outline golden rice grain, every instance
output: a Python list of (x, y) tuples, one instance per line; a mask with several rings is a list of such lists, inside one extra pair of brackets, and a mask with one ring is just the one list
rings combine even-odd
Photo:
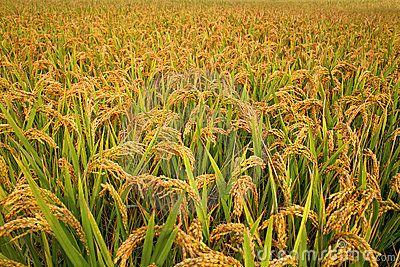
[[(29, 186), (24, 181), (20, 181), (11, 193), (6, 197), (0, 201), (0, 204), (8, 211), (5, 215), (5, 220), (8, 222), (3, 226), (7, 225), (8, 229), (18, 229), (18, 227), (27, 228), (29, 229), (22, 235), (24, 235), (32, 231), (37, 231), (42, 229), (48, 233), (51, 233), (50, 227), (47, 222), (43, 218), (42, 212)], [(75, 230), (75, 232), (87, 249), (86, 242), (86, 235), (82, 227), (79, 222), (74, 216), (57, 197), (57, 196), (48, 190), (40, 188), (40, 194), (52, 212), (55, 217), (64, 222)], [(30, 227), (23, 227), (24, 223)]]
[(86, 235), (81, 224), (80, 223), (75, 217), (68, 209), (64, 207), (60, 207), (53, 205), (49, 205), (51, 211), (53, 215), (59, 219), (59, 220), (64, 222), (75, 230), (75, 234), (78, 236), (81, 241), (85, 246), (85, 247), (88, 251), (86, 236)]
[(363, 252), (364, 258), (369, 262), (371, 266), (375, 267), (379, 266), (376, 258), (377, 257), (375, 256), (380, 254), (371, 248), (371, 247), (365, 239), (353, 233), (349, 232), (344, 232), (346, 233), (341, 233), (336, 236), (335, 239), (345, 240), (347, 244), (348, 244), (352, 247), (361, 252)]
[(220, 252), (211, 249), (202, 242), (197, 241), (191, 236), (182, 231), (183, 230), (178, 229), (178, 233), (176, 237), (176, 243), (182, 250), (185, 254), (189, 254), (191, 258), (201, 257), (208, 256), (212, 255), (213, 258), (218, 259), (222, 262), (230, 265), (228, 266), (241, 266), (239, 262), (235, 259), (231, 257), (225, 255)]
[(10, 125), (8, 124), (0, 124), (0, 134), (13, 133), (14, 131)]
[(43, 231), (49, 234), (53, 233), (49, 225), (46, 220), (39, 216), (32, 218), (27, 217), (25, 218), (16, 219), (8, 222), (1, 226), (0, 227), (0, 235), (1, 237), (6, 236), (12, 236), (12, 233), (17, 230), (26, 229), (24, 233), (19, 235), (13, 239), (15, 239), (20, 238), (30, 233), (38, 232)]
[(234, 178), (239, 177), (242, 173), (251, 168), (254, 167), (258, 166), (262, 168), (265, 168), (266, 164), (264, 162), (260, 157), (253, 155), (248, 158), (244, 160), (240, 163), (240, 165), (235, 166), (235, 168), (232, 174), (233, 179)]
[(380, 212), (384, 213), (385, 212), (392, 210), (393, 211), (399, 212), (400, 210), (400, 204), (396, 203), (389, 199), (390, 200), (380, 201), (379, 200), (380, 208)]
[(321, 262), (323, 267), (335, 266), (339, 266), (343, 263), (347, 261), (354, 261), (354, 258), (352, 253), (351, 253), (355, 248), (350, 244), (344, 240), (338, 240), (334, 247), (330, 246), (329, 245), (328, 250)]
[(141, 155), (143, 155), (145, 151), (144, 146), (144, 145), (137, 142), (131, 141), (129, 141), (109, 149), (102, 151), (101, 153), (94, 156), (96, 158), (104, 158), (112, 160), (116, 160), (122, 158), (120, 157), (128, 156), (132, 156), (136, 154)]
[(1, 258), (0, 259), (0, 266), (5, 267), (25, 267), (27, 266), (19, 262), (7, 259)]
[(287, 227), (286, 220), (284, 214), (280, 213), (276, 213), (278, 214), (274, 215), (274, 228), (276, 229), (277, 237), (277, 247), (280, 249), (285, 249), (287, 246), (288, 235), (287, 232)]
[(8, 166), (6, 163), (4, 158), (0, 154), (0, 183), (5, 186), (6, 189), (11, 189), (11, 184), (8, 175)]
[(129, 180), (133, 181), (133, 179), (131, 179), (131, 175), (124, 171), (122, 167), (117, 163), (111, 160), (104, 158), (96, 158), (98, 159), (94, 159), (91, 163), (90, 162), (87, 168), (88, 169), (88, 173), (93, 173), (96, 169), (105, 170), (111, 174), (112, 176), (118, 180), (124, 180), (129, 181)]
[(192, 236), (195, 240), (201, 241), (203, 237), (202, 230), (202, 225), (199, 219), (194, 219), (191, 224), (188, 230), (188, 234)]
[(154, 149), (159, 156), (160, 157), (169, 160), (172, 155), (180, 156), (182, 158), (188, 158), (191, 166), (194, 167), (195, 159), (195, 158), (192, 151), (187, 147), (181, 144), (173, 142), (163, 141), (155, 145)]
[(102, 196), (104, 195), (106, 191), (108, 191), (116, 203), (118, 208), (121, 215), (123, 225), (126, 231), (127, 229), (128, 231), (128, 217), (126, 205), (123, 202), (120, 195), (119, 194), (111, 184), (107, 183), (105, 184), (101, 184), (102, 188), (103, 188), (99, 195)]
[(184, 266), (193, 267), (236, 267), (243, 266), (239, 263), (234, 263), (234, 265), (232, 265), (232, 261), (227, 259), (229, 258), (228, 257), (223, 255), (216, 255), (212, 253), (208, 254), (204, 254), (203, 256), (195, 258), (189, 258), (173, 266), (178, 267), (186, 267)]
[[(147, 226), (143, 226), (143, 227), (137, 229), (132, 232), (129, 236), (121, 245), (118, 249), (116, 253), (116, 257), (114, 261), (115, 265), (119, 260), (121, 260), (120, 265), (121, 267), (123, 266), (127, 266), (127, 261), (131, 255), (134, 250), (144, 241), (148, 227)], [(155, 225), (154, 230), (154, 236), (158, 236), (161, 232), (162, 226)]]
[(65, 170), (69, 173), (70, 177), (75, 185), (76, 183), (77, 185), (78, 180), (75, 174), (75, 172), (73, 166), (69, 163), (67, 159), (63, 158), (60, 158), (58, 161), (59, 166), (60, 168)]
[(327, 211), (328, 220), (325, 226), (324, 231), (325, 235), (331, 231), (338, 232), (349, 231), (350, 227), (350, 221), (353, 220), (357, 223), (356, 224), (363, 220), (364, 213), (371, 205), (374, 199), (380, 199), (375, 191), (371, 189), (363, 190), (349, 190), (340, 192), (334, 195), (331, 202), (328, 206)]
[[(297, 205), (292, 205), (292, 206), (281, 209), (279, 213), (281, 213), (286, 216), (289, 215), (295, 215), (301, 217), (303, 216), (305, 208), (301, 206)], [(316, 212), (312, 210), (310, 210), (308, 214), (308, 218), (314, 227), (318, 229), (318, 216)]]
[(400, 194), (400, 173), (399, 173), (392, 178), (391, 186), (392, 190), (398, 194)]
[(56, 131), (62, 126), (69, 130), (71, 130), (78, 134), (79, 134), (78, 128), (75, 120), (73, 115), (64, 115), (60, 113), (60, 112), (53, 108), (51, 104), (47, 105), (43, 105), (39, 106), (37, 110), (38, 112), (42, 112), (48, 116), (49, 118), (54, 119), (56, 120), (54, 126), (54, 130)]
[(156, 191), (158, 191), (160, 196), (163, 197), (173, 193), (187, 193), (196, 203), (200, 203), (200, 198), (196, 191), (186, 182), (178, 179), (174, 179), (163, 176), (148, 176), (144, 179), (148, 179), (145, 185), (146, 188), (152, 188)]
[(288, 255), (281, 258), (272, 260), (270, 263), (270, 266), (273, 267), (281, 267), (285, 266), (290, 265), (293, 267), (298, 266), (298, 262), (297, 257), (289, 255)]
[(43, 142), (47, 143), (50, 147), (55, 148), (57, 148), (58, 147), (54, 140), (47, 134), (44, 132), (40, 130), (36, 129), (30, 129), (28, 130), (23, 132), (23, 133), (27, 139), (32, 140), (36, 140), (41, 143), (43, 144)]
[(258, 197), (257, 188), (255, 184), (253, 182), (251, 177), (246, 175), (241, 175), (233, 184), (230, 193), (232, 195), (234, 203), (234, 209), (233, 213), (235, 216), (240, 217), (243, 211), (243, 207), (247, 198), (246, 194), (250, 190), (252, 193), (256, 207), (257, 210), (258, 206)]
[(201, 188), (206, 187), (216, 181), (216, 175), (214, 174), (202, 174), (204, 175), (200, 175), (195, 178), (196, 185), (198, 189), (203, 189)]
[(240, 236), (242, 237), (246, 227), (243, 224), (239, 223), (229, 223), (225, 224), (221, 224), (214, 228), (211, 233), (210, 238), (211, 242), (216, 242), (226, 235), (230, 234)]

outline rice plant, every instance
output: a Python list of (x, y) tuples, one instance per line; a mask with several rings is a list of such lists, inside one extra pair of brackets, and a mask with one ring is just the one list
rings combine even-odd
[(0, 7), (0, 266), (263, 266), (398, 266), (400, 262), (400, 8), (398, 1), (281, 1), (257, 0), (197, 1), (175, 0), (171, 2), (126, 0), (108, 1), (2, 0)]

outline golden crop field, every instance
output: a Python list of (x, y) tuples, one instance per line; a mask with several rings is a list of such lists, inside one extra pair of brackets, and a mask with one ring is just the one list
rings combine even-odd
[(274, 266), (373, 266), (400, 266), (400, 1), (260, 0), (193, 1), (87, 0), (0, 0), (0, 266), (152, 266)]

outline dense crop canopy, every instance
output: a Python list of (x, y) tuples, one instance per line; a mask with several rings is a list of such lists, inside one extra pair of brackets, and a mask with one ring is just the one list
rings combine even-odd
[(172, 2), (62, 0), (0, 1), (0, 266), (330, 266), (379, 266), (398, 266), (400, 262), (400, 5), (395, 1), (344, 1), (337, 3), (323, 0), (282, 2), (257, 0), (253, 2), (234, 0), (222, 2), (177, 0)]

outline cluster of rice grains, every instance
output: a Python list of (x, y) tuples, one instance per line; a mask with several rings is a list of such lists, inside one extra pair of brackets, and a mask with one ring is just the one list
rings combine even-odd
[[(146, 3), (139, 1), (6, 1), (0, 4), (0, 266), (345, 266), (394, 266), (400, 263), (399, 249), (400, 243), (400, 66), (400, 9), (396, 1), (358, 3), (346, 0), (346, 6), (318, 0), (301, 3), (279, 3), (227, 1), (223, 3), (184, 1)], [(317, 257), (302, 257), (312, 250)]]

